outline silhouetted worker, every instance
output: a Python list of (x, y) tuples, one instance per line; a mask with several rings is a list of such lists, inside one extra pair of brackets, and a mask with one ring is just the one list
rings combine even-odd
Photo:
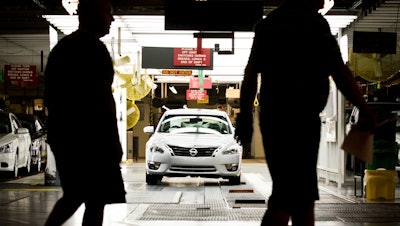
[(261, 85), (259, 99), (260, 129), (262, 136), (266, 160), (272, 180), (272, 193), (268, 201), (268, 207), (261, 223), (264, 226), (286, 226), (291, 218), (292, 226), (313, 226), (315, 221), (314, 212), (314, 202), (319, 199), (317, 171), (316, 169), (320, 139), (321, 125), (320, 114), (326, 105), (330, 87), (330, 75), (341, 93), (362, 112), (363, 118), (358, 125), (364, 129), (373, 131), (376, 125), (376, 120), (372, 110), (368, 106), (361, 93), (350, 70), (343, 62), (337, 41), (331, 33), (329, 25), (324, 17), (317, 11), (324, 7), (324, 0), (287, 0), (256, 24), (254, 29), (255, 35), (251, 51), (241, 87), (240, 112), (237, 118), (236, 137), (245, 147), (251, 143), (253, 131), (253, 103), (257, 89), (257, 74), (261, 74)]
[(112, 92), (112, 87), (114, 72), (112, 59), (105, 45), (100, 38), (108, 34), (113, 18), (111, 0), (80, 0), (77, 11), (79, 19), (79, 28), (74, 32), (60, 40), (50, 53), (45, 72), (45, 99), (48, 110), (48, 142), (54, 154), (62, 188), (64, 194), (55, 205), (46, 222), (45, 226), (56, 226), (61, 225), (71, 217), (81, 205), (85, 203), (85, 210), (82, 225), (89, 226), (101, 226), (103, 222), (104, 208), (106, 204), (126, 202), (126, 194), (121, 173), (120, 162), (123, 154), (118, 132), (115, 101)]

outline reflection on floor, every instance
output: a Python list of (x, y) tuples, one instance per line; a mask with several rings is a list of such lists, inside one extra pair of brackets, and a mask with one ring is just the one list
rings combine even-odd
[[(164, 178), (161, 185), (147, 185), (144, 181), (144, 163), (124, 164), (122, 170), (127, 192), (127, 204), (107, 205), (104, 218), (104, 226), (130, 226), (135, 225), (148, 226), (152, 225), (197, 226), (258, 226), (266, 209), (266, 201), (271, 191), (271, 182), (264, 162), (245, 162), (243, 169), (242, 183), (238, 185), (228, 185), (225, 180), (197, 178)], [(351, 225), (376, 226), (400, 226), (400, 187), (396, 185), (396, 198), (392, 200), (367, 200), (362, 197), (354, 197), (354, 184), (350, 181), (340, 188), (333, 184), (320, 182), (320, 199), (316, 205), (316, 226), (347, 226)], [(59, 186), (43, 186), (44, 177), (43, 173), (34, 175), (16, 180), (0, 183), (0, 226), (42, 225), (57, 199), (63, 194)], [(80, 225), (84, 209), (83, 205), (64, 226), (71, 226)]]

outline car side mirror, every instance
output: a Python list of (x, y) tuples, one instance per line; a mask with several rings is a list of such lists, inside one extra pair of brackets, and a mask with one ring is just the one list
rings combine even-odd
[(17, 130), (17, 134), (24, 134), (29, 133), (29, 130), (26, 128), (20, 127), (22, 128), (18, 128)]
[(154, 132), (154, 126), (147, 126), (143, 128), (143, 132), (147, 134), (153, 134)]

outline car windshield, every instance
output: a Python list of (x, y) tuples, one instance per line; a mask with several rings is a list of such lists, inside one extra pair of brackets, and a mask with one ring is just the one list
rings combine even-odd
[(9, 119), (8, 115), (4, 114), (1, 114), (0, 117), (0, 134), (6, 133), (10, 133), (11, 131), (10, 123), (10, 119)]
[(232, 132), (229, 126), (227, 119), (215, 116), (205, 115), (171, 115), (164, 118), (159, 127), (159, 132), (166, 133), (203, 133), (224, 134), (231, 134)]
[(17, 116), (21, 123), (23, 128), (24, 127), (27, 128), (29, 130), (30, 134), (33, 134), (39, 131), (44, 130), (44, 126), (39, 119), (35, 118), (36, 117), (32, 115), (18, 114)]

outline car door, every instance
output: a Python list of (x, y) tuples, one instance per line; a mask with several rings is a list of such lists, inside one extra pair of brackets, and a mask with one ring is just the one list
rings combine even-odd
[(30, 161), (30, 152), (31, 138), (28, 129), (22, 130), (19, 128), (23, 128), (21, 123), (18, 119), (14, 114), (10, 114), (10, 118), (13, 129), (14, 134), (18, 137), (19, 154), (18, 157), (18, 166), (21, 167), (26, 167), (31, 162), (27, 160), (29, 159)]

